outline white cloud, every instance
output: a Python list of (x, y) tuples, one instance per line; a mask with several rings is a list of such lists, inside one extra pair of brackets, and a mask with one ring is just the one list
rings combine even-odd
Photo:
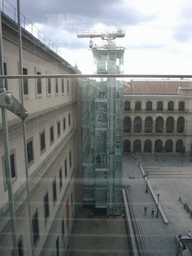
[(93, 72), (94, 66), (92, 53), (90, 50), (86, 49), (79, 49), (73, 50), (62, 48), (60, 48), (60, 49), (62, 53), (62, 57), (67, 61), (73, 66), (75, 66), (76, 63), (77, 65), (79, 70), (84, 74), (92, 74)]
[[(39, 6), (36, 1), (32, 3), (26, 0), (21, 3), (21, 10), (24, 5), (23, 10), (35, 20), (41, 18), (42, 23), (37, 25), (43, 33), (52, 41), (61, 48), (64, 54), (63, 56), (67, 61), (73, 65), (77, 64), (80, 70), (84, 73), (92, 73), (93, 67), (93, 58), (91, 53), (88, 49), (89, 39), (85, 38), (79, 39), (77, 36), (77, 30), (107, 29), (111, 26), (119, 28), (125, 28), (126, 34), (124, 38), (116, 40), (117, 44), (126, 47), (125, 58), (125, 73), (154, 73), (191, 74), (192, 68), (192, 35), (191, 31), (192, 23), (192, 4), (191, 0), (124, 0), (78, 1), (67, 1), (62, 0), (50, 1), (42, 1)], [(97, 43), (101, 40), (96, 39)], [(31, 3), (31, 9), (28, 8)]]

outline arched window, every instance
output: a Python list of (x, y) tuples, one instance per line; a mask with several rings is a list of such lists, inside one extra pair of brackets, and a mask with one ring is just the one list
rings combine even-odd
[(145, 132), (147, 133), (151, 133), (152, 131), (153, 122), (152, 117), (147, 117), (145, 120)]
[(166, 131), (169, 133), (173, 133), (174, 129), (174, 118), (173, 117), (169, 117), (167, 118), (166, 127)]
[(140, 133), (142, 129), (142, 121), (141, 117), (136, 117), (134, 120), (134, 132), (136, 133)]
[(133, 147), (134, 145), (133, 150), (135, 152), (141, 152), (141, 141), (137, 139), (137, 140), (134, 141), (134, 144)]
[(155, 141), (155, 152), (162, 152), (162, 141), (159, 139)]
[(147, 101), (146, 104), (146, 110), (152, 110), (152, 102), (151, 101)]
[(144, 146), (144, 152), (149, 153), (152, 151), (152, 144), (151, 139), (150, 141), (149, 139), (145, 141)]
[(184, 131), (184, 127), (185, 121), (184, 116), (183, 118), (182, 116), (178, 118), (177, 123), (177, 132), (179, 133), (183, 133)]
[(183, 144), (183, 140), (179, 139), (181, 140), (177, 140), (176, 145), (176, 152), (181, 152), (182, 150)]
[(123, 152), (127, 153), (131, 152), (131, 147), (130, 140), (127, 140), (127, 139), (123, 141)]
[(125, 101), (124, 104), (124, 110), (130, 110), (130, 101)]
[(179, 103), (179, 111), (184, 111), (185, 109), (185, 102), (181, 101)]
[(165, 147), (165, 151), (168, 152), (172, 152), (173, 150), (173, 144), (172, 139), (171, 141), (170, 139), (166, 141)]
[(156, 132), (158, 133), (162, 133), (163, 131), (163, 118), (159, 116), (159, 117), (156, 118)]
[(174, 109), (174, 102), (173, 101), (169, 101), (168, 104), (168, 109), (169, 111), (173, 111)]
[(157, 104), (157, 109), (158, 111), (162, 111), (163, 109), (163, 102), (162, 101), (158, 101)]
[(124, 123), (123, 121), (124, 127), (123, 125), (124, 131), (124, 133), (130, 133), (131, 131), (131, 118), (127, 116), (128, 117), (124, 117)]
[(136, 101), (135, 106), (135, 110), (141, 110), (141, 102), (140, 101)]

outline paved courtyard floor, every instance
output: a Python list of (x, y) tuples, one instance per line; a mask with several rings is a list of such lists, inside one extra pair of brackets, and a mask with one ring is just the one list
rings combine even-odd
[[(175, 155), (163, 155), (150, 155), (146, 156), (140, 155), (135, 155), (133, 158), (129, 155), (124, 155), (123, 160), (123, 185), (128, 186), (129, 188), (130, 194), (136, 217), (140, 227), (141, 236), (145, 237), (149, 252), (151, 256), (161, 255), (166, 256), (176, 255), (176, 246), (173, 241), (175, 235), (182, 234), (182, 236), (187, 236), (189, 230), (192, 231), (192, 219), (190, 219), (189, 214), (184, 210), (183, 203), (186, 202), (192, 210), (192, 163), (186, 158), (182, 158)], [(148, 173), (148, 180), (155, 194), (159, 194), (159, 201), (164, 211), (169, 223), (165, 224), (160, 214), (156, 219), (157, 207), (150, 192), (146, 193), (146, 183), (138, 165), (140, 163), (141, 163), (146, 173)], [(155, 214), (153, 218), (151, 215), (151, 209), (155, 208)], [(147, 206), (147, 215), (144, 214), (144, 207)], [(179, 199), (181, 196), (181, 202)]]
[(85, 207), (81, 208), (76, 217), (73, 227), (72, 233), (69, 239), (69, 250), (68, 255), (71, 256), (128, 256), (129, 254), (127, 236), (125, 226), (125, 220), (121, 217), (117, 217), (115, 218), (111, 217), (107, 218), (106, 215), (100, 214), (100, 217), (94, 213), (91, 209)]

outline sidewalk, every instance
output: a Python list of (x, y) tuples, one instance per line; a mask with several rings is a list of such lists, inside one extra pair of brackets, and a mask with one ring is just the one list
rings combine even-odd
[[(190, 174), (190, 170), (192, 166), (192, 163), (188, 161), (181, 162), (178, 156), (158, 156), (158, 161), (155, 161), (155, 157), (151, 155), (152, 156), (145, 157), (145, 161), (143, 161), (143, 156), (136, 156), (133, 158), (129, 155), (123, 157), (123, 185), (132, 187), (129, 191), (135, 213), (142, 233), (140, 235), (145, 237), (149, 252), (151, 256), (155, 256), (159, 255), (166, 256), (176, 255), (176, 247), (173, 241), (175, 235), (181, 234), (186, 236), (190, 228), (192, 231), (192, 219), (189, 218), (189, 214), (185, 211), (179, 197), (180, 197), (190, 205), (192, 209), (191, 186), (192, 177)], [(148, 178), (149, 183), (156, 194), (160, 194), (159, 200), (169, 222), (169, 224), (165, 225), (160, 214), (156, 219), (157, 207), (150, 192), (146, 193), (146, 184), (138, 165), (140, 161), (145, 171), (149, 173)], [(151, 210), (153, 206), (155, 213), (154, 217), (151, 216)], [(144, 207), (147, 206), (147, 215), (144, 214)]]

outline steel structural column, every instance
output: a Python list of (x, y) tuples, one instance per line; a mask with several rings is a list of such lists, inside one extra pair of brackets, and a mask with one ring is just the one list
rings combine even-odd
[[(8, 187), (9, 204), (10, 216), (12, 230), (13, 250), (16, 256), (18, 255), (17, 244), (16, 228), (15, 217), (14, 205), (12, 188), (11, 175), (10, 162), (8, 138), (8, 131), (6, 113), (6, 108), (4, 107), (2, 107), (2, 117), (3, 133), (4, 141), (5, 161), (5, 169), (6, 179)], [(1, 6), (0, 8), (0, 75), (3, 75), (3, 59), (2, 38), (2, 29), (1, 10)], [(2, 79), (0, 79), (0, 93), (4, 92), (5, 90)]]
[[(27, 198), (28, 205), (29, 223), (30, 232), (31, 250), (32, 256), (34, 256), (34, 245), (33, 236), (32, 221), (31, 214), (30, 195), (29, 183), (28, 166), (27, 148), (26, 141), (26, 125), (24, 117), (22, 120), (23, 132), (23, 140), (24, 150), (25, 166), (26, 180)], [(19, 49), (19, 69), (20, 75), (23, 75), (22, 53), (22, 36), (21, 32), (20, 15), (20, 0), (17, 0), (17, 6), (18, 24), (18, 31)], [(22, 106), (24, 106), (23, 89), (23, 79), (20, 79), (19, 82), (20, 82), (21, 100)]]

